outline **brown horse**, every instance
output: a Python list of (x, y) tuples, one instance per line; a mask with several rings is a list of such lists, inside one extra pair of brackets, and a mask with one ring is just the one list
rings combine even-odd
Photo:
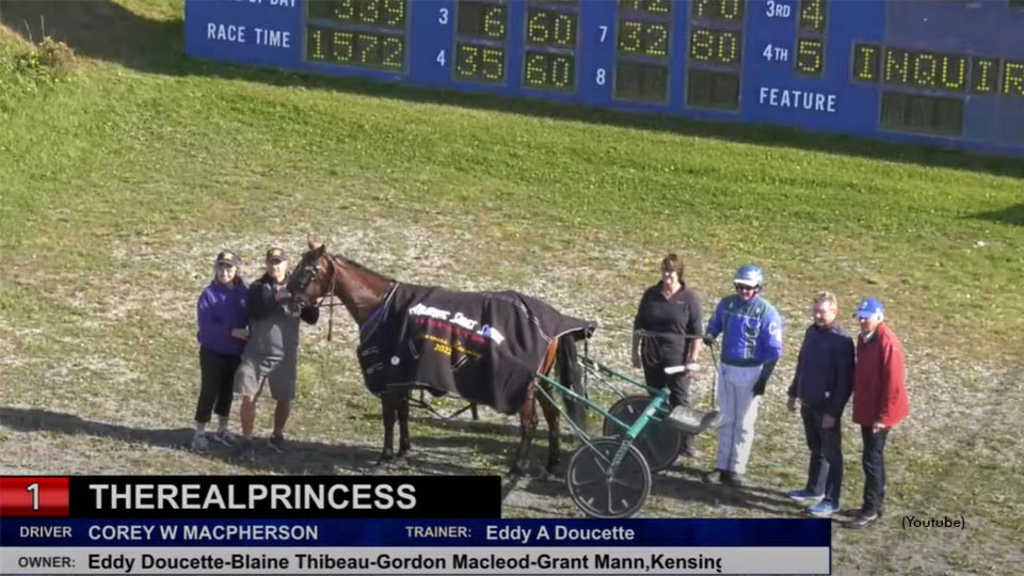
[[(316, 244), (311, 236), (308, 240), (309, 250), (302, 255), (286, 287), (301, 305), (318, 305), (326, 297), (332, 294), (342, 302), (359, 328), (361, 336), (374, 314), (382, 305), (388, 292), (397, 282), (350, 260), (328, 253), (323, 244)], [(551, 402), (553, 386), (537, 377), (530, 383), (525, 401), (518, 411), (520, 423), (520, 442), (509, 471), (510, 475), (522, 475), (528, 465), (530, 448), (537, 425), (536, 404), (539, 402), (548, 426), (549, 438), (548, 473), (555, 474), (560, 458), (559, 409)], [(384, 431), (384, 447), (375, 469), (403, 461), (412, 447), (408, 428), (410, 387), (403, 387), (380, 393)], [(575, 362), (576, 344), (574, 334), (567, 334), (552, 340), (538, 371), (548, 377), (557, 362), (561, 385), (582, 397), (586, 396), (581, 377), (581, 369)], [(585, 426), (587, 405), (563, 393), (568, 415), (579, 427)], [(399, 425), (399, 449), (396, 456), (393, 449), (394, 427), (396, 419)], [(536, 385), (541, 386), (546, 394), (536, 394)]]

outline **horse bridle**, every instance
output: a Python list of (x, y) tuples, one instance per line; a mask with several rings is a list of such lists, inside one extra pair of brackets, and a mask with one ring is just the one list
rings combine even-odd
[[(334, 293), (337, 281), (334, 269), (334, 263), (328, 254), (327, 259), (329, 266), (328, 273), (331, 279), (330, 287), (319, 300), (314, 307), (318, 309), (324, 307), (324, 301), (330, 298), (330, 302), (326, 305), (330, 309), (328, 321), (328, 330), (327, 341), (330, 342), (332, 338), (333, 328), (333, 311), (334, 307), (342, 304), (334, 301)], [(303, 292), (309, 284), (315, 278), (317, 270), (315, 264), (308, 264), (298, 271), (304, 275), (301, 278), (301, 284), (297, 284), (297, 293)]]

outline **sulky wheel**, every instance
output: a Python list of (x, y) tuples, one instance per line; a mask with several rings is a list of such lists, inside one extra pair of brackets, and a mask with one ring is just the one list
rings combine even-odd
[[(683, 444), (683, 434), (666, 423), (652, 418), (638, 437), (634, 441), (634, 445), (642, 452), (653, 474), (667, 469), (675, 463)], [(609, 411), (610, 414), (628, 425), (632, 425), (649, 405), (651, 401), (650, 396), (630, 396), (617, 401)], [(603, 429), (603, 435), (608, 437), (625, 436), (626, 429), (606, 417)]]
[(652, 482), (650, 469), (642, 453), (634, 446), (630, 445), (614, 475), (609, 477), (608, 470), (615, 455), (622, 445), (620, 438), (601, 438), (593, 440), (590, 445), (584, 444), (575, 451), (568, 465), (566, 480), (571, 497), (576, 505), (589, 516), (606, 519), (629, 518), (643, 507), (650, 493)]

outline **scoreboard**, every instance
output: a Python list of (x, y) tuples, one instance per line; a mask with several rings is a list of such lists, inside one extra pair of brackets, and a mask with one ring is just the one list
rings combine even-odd
[(408, 85), (556, 101), (583, 106), (714, 121), (777, 125), (815, 132), (844, 134), (912, 144), (930, 144), (991, 154), (1024, 156), (1024, 0), (232, 0), (185, 0), (185, 50), (192, 57), (325, 75), (356, 76)]

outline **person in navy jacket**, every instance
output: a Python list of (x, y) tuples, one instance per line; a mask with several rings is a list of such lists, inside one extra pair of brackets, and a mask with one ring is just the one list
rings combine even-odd
[(853, 339), (837, 321), (838, 301), (832, 292), (819, 292), (813, 303), (813, 324), (806, 329), (789, 392), (788, 409), (794, 413), (798, 399), (810, 458), (805, 488), (787, 494), (795, 500), (811, 504), (809, 512), (816, 517), (829, 517), (838, 511), (844, 472), (841, 442), (841, 418), (852, 392), (855, 357), (855, 347)]
[(233, 398), (234, 376), (241, 360), (248, 334), (247, 286), (239, 272), (240, 259), (233, 251), (224, 251), (217, 255), (214, 266), (214, 277), (199, 296), (197, 303), (197, 336), (201, 374), (201, 385), (195, 415), (195, 430), (192, 442), (192, 449), (203, 452), (210, 447), (205, 430), (214, 411), (218, 415), (219, 425), (213, 439), (225, 445), (233, 445), (234, 441), (228, 429), (229, 419)]

